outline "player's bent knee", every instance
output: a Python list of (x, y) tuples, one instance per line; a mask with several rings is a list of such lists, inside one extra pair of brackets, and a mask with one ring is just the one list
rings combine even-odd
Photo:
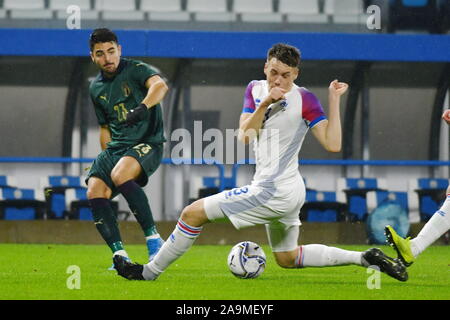
[(112, 192), (103, 181), (99, 180), (91, 180), (94, 178), (91, 178), (88, 182), (88, 188), (86, 194), (88, 199), (103, 198), (109, 199), (111, 197), (112, 193)]
[(199, 227), (206, 223), (208, 220), (205, 213), (202, 205), (196, 202), (193, 203), (184, 208), (181, 214), (181, 220), (185, 222), (187, 224), (193, 227)]
[(197, 227), (198, 221), (197, 212), (193, 209), (191, 205), (190, 205), (186, 207), (182, 211), (180, 219), (189, 225), (195, 227)]

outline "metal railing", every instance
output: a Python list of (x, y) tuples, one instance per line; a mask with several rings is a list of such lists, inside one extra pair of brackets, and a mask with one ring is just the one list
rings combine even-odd
[[(438, 161), (416, 160), (332, 160), (310, 159), (303, 159), (298, 161), (300, 165), (314, 165), (337, 166), (416, 166), (425, 167), (450, 166), (450, 161)], [(218, 162), (212, 159), (181, 159), (163, 158), (160, 164), (169, 165), (213, 165), (217, 167), (219, 175), (219, 186), (220, 191), (224, 190), (227, 178), (229, 186), (230, 183), (236, 185), (238, 170), (242, 165), (255, 165), (255, 159), (246, 159), (238, 161), (237, 163), (232, 165), (232, 172), (231, 177), (225, 177), (225, 165)], [(54, 157), (0, 157), (0, 163), (81, 163), (91, 163), (95, 158), (76, 158)]]

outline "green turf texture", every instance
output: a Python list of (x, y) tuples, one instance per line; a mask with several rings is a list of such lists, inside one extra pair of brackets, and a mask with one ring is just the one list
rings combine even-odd
[[(409, 281), (402, 283), (381, 273), (380, 289), (369, 289), (366, 282), (375, 283), (365, 268), (354, 266), (346, 266), (323, 268), (283, 269), (277, 266), (268, 247), (263, 246), (268, 258), (265, 272), (257, 279), (239, 279), (233, 276), (227, 268), (226, 259), (231, 246), (194, 246), (155, 281), (129, 281), (118, 276), (115, 271), (106, 270), (111, 264), (111, 253), (105, 245), (0, 244), (0, 300), (10, 299), (69, 300), (88, 299), (113, 300), (117, 299), (186, 300), (296, 300), (317, 299), (321, 300), (348, 299), (356, 300), (415, 299), (450, 299), (450, 246), (433, 246), (427, 249), (409, 269)], [(142, 263), (146, 263), (146, 247), (142, 245), (127, 245), (126, 249), (133, 260)], [(67, 280), (72, 275), (66, 272), (71, 264), (80, 267), (80, 289), (68, 289)], [(337, 246), (345, 249), (363, 251), (369, 246)], [(386, 246), (378, 246), (389, 255), (395, 256), (393, 249)]]

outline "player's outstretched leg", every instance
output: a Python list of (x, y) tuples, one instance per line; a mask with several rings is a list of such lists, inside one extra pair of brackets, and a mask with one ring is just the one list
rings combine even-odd
[(408, 274), (406, 268), (400, 260), (392, 258), (384, 254), (380, 249), (376, 248), (371, 248), (363, 253), (362, 258), (369, 266), (375, 266), (379, 268), (379, 270), (396, 279), (403, 282), (408, 280)]
[(400, 259), (404, 262), (406, 266), (410, 266), (420, 253), (421, 253), (432, 244), (436, 241), (450, 229), (450, 186), (447, 190), (447, 197), (440, 209), (433, 215), (414, 239), (404, 239), (399, 236), (391, 226), (386, 226), (385, 231), (387, 242), (397, 251), (399, 259)]
[(396, 251), (399, 259), (403, 262), (405, 266), (409, 267), (415, 260), (414, 256), (411, 249), (410, 239), (409, 237), (405, 239), (399, 236), (396, 231), (389, 225), (385, 227), (385, 234), (388, 242)]
[(393, 277), (402, 281), (406, 281), (407, 277), (406, 269), (399, 260), (392, 259), (383, 254), (379, 249), (371, 249), (364, 252), (347, 250), (320, 244), (297, 245), (299, 233), (299, 229), (298, 225), (287, 226), (279, 223), (270, 223), (266, 227), (269, 243), (272, 249), (276, 261), (278, 265), (284, 268), (326, 267), (350, 265), (356, 265), (365, 267), (376, 266), (382, 271)]
[[(383, 253), (380, 249), (372, 248), (363, 252), (344, 250), (339, 248), (331, 247), (319, 244), (311, 244), (299, 246), (293, 267), (298, 268), (311, 267), (324, 267), (348, 265), (357, 265), (365, 267), (377, 266), (379, 270), (400, 281), (405, 281), (409, 278), (405, 267), (400, 260), (389, 257)], [(280, 253), (276, 253), (276, 259), (279, 265), (283, 267), (292, 267), (289, 262), (284, 264), (283, 265)], [(286, 261), (290, 261), (289, 257)]]
[(203, 200), (201, 199), (195, 202), (184, 209), (179, 220), (174, 230), (152, 261), (145, 265), (141, 265), (133, 263), (125, 263), (124, 259), (118, 258), (115, 262), (116, 268), (121, 268), (119, 275), (130, 280), (156, 280), (160, 274), (166, 270), (170, 265), (190, 249), (202, 231), (202, 225), (208, 221), (203, 206)]

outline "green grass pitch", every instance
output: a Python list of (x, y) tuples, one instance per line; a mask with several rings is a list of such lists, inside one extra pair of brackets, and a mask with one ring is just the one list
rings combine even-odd
[[(297, 300), (316, 299), (323, 300), (346, 299), (366, 300), (419, 299), (450, 299), (450, 246), (434, 246), (427, 249), (409, 269), (409, 281), (402, 283), (381, 273), (379, 288), (369, 289), (367, 283), (376, 284), (367, 269), (357, 266), (347, 266), (324, 268), (284, 269), (277, 266), (268, 247), (264, 246), (268, 259), (265, 271), (260, 278), (244, 280), (236, 278), (228, 271), (226, 259), (231, 246), (211, 246), (201, 245), (195, 246), (173, 265), (154, 282), (125, 280), (107, 269), (111, 264), (111, 253), (105, 245), (0, 244), (0, 299), (67, 300), (89, 299), (112, 300), (120, 299), (183, 300)], [(134, 261), (142, 263), (146, 262), (146, 249), (144, 245), (128, 245), (126, 249)], [(68, 273), (68, 266), (77, 265), (80, 271), (80, 289), (69, 289), (67, 283), (72, 274)], [(366, 250), (369, 246), (337, 246), (352, 250)], [(395, 256), (393, 249), (386, 246), (379, 247), (389, 255)]]

